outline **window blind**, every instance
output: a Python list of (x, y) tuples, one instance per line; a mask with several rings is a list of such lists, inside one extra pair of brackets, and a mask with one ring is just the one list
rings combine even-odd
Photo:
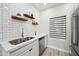
[(55, 38), (62, 39), (66, 39), (66, 16), (61, 16), (57, 17), (51, 18), (50, 19), (49, 23), (50, 21), (49, 26), (50, 24), (49, 29), (50, 38)]

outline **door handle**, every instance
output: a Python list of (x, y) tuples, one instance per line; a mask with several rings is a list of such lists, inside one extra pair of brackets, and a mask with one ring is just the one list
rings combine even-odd
[(33, 49), (31, 48), (29, 51), (31, 51)]

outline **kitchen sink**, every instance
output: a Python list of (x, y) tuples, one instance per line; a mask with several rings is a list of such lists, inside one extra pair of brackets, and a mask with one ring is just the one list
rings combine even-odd
[(21, 38), (9, 41), (9, 42), (11, 45), (15, 45), (25, 42), (29, 40), (34, 39), (34, 37), (24, 37), (26, 38)]

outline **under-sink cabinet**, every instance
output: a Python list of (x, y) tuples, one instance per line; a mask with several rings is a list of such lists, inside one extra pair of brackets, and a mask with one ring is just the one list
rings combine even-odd
[[(6, 41), (8, 40), (1, 42), (2, 52), (2, 56), (41, 56), (44, 51), (47, 47), (48, 39), (48, 35), (46, 34), (40, 34), (35, 36), (31, 37), (33, 36), (26, 37), (21, 40), (21, 38), (17, 38), (19, 39), (8, 41), (10, 40)], [(33, 39), (33, 37), (34, 37), (34, 38)], [(17, 42), (18, 42), (18, 43), (17, 44)], [(15, 44), (14, 45), (14, 43), (15, 43)]]
[(36, 40), (34, 41), (29, 44), (25, 46), (23, 46), (13, 51), (6, 53), (8, 54), (4, 53), (5, 54), (11, 56), (38, 56), (39, 54), (39, 53), (38, 40)]

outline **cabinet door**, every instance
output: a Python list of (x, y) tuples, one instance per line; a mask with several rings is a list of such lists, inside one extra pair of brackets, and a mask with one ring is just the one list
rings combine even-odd
[(32, 48), (30, 52), (30, 55), (33, 56), (38, 56), (39, 54), (39, 49), (38, 42), (36, 42), (36, 43)]
[(24, 52), (17, 56), (30, 56), (31, 55), (29, 50), (28, 50)]
[(30, 46), (29, 49), (20, 54), (19, 56), (38, 56), (39, 55), (39, 51), (38, 48), (39, 50), (38, 44), (38, 40), (34, 42), (33, 45)]

